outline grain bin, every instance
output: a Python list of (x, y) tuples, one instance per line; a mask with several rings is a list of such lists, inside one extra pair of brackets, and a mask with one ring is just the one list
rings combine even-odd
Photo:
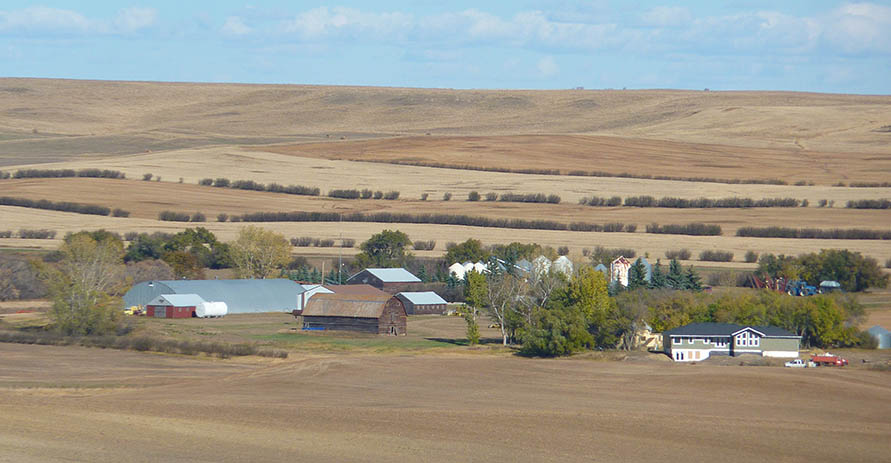
[(221, 317), (227, 314), (228, 310), (227, 304), (224, 302), (203, 302), (197, 306), (196, 305), (195, 315), (200, 318)]

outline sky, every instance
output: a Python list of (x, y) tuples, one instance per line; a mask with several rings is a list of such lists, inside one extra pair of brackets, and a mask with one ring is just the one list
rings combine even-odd
[(317, 2), (291, 1), (147, 1), (130, 3), (104, 0), (40, 2), (5, 0), (0, 5), (0, 76), (120, 80), (269, 83), (489, 89), (658, 88), (730, 90), (785, 90), (842, 93), (891, 94), (891, 1), (851, 2), (817, 0), (699, 0), (683, 2), (655, 1), (562, 0), (466, 1), (398, 0)]

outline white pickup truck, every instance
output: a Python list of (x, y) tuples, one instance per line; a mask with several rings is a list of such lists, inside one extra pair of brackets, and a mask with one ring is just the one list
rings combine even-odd
[(794, 368), (805, 368), (815, 366), (812, 362), (806, 361), (802, 359), (796, 359), (785, 363), (785, 367)]

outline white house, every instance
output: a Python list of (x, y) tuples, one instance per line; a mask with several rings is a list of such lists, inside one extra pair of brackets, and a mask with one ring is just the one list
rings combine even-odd
[(622, 285), (627, 287), (629, 283), (629, 270), (632, 265), (630, 261), (622, 256), (620, 256), (610, 263), (610, 282), (618, 282)]

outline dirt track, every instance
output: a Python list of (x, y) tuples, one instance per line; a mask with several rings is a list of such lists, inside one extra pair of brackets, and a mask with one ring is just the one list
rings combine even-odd
[[(887, 406), (891, 391), (887, 373), (858, 370), (791, 370), (779, 368), (671, 364), (663, 359), (616, 362), (573, 360), (532, 360), (490, 355), (364, 355), (310, 356), (275, 362), (200, 360), (105, 350), (0, 344), (0, 453), (5, 461), (495, 461), (638, 461), (669, 458), (690, 461), (879, 461), (887, 457), (889, 429)], [(814, 445), (815, 436), (831, 437), (832, 445)]]

